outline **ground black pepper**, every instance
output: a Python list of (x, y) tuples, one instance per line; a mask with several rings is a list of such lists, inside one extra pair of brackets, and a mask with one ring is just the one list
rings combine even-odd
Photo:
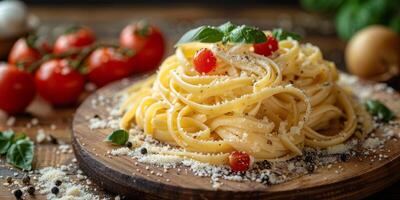
[(28, 185), (30, 184), (30, 178), (27, 174), (26, 176), (24, 176), (22, 180), (23, 184)]
[(128, 141), (126, 144), (126, 147), (131, 148), (133, 146), (131, 142)]
[(141, 154), (145, 155), (146, 153), (147, 155), (147, 149), (144, 147), (140, 149)]
[(12, 182), (12, 177), (8, 176), (7, 179), (6, 177), (7, 183), (11, 184)]
[(35, 188), (32, 186), (30, 186), (27, 191), (30, 195), (34, 195), (35, 191)]
[(56, 180), (55, 183), (56, 186), (59, 186), (63, 183), (59, 180)]
[(55, 187), (52, 188), (51, 191), (53, 194), (58, 194), (59, 192), (59, 188), (55, 186)]
[(23, 193), (20, 189), (18, 189), (14, 191), (14, 196), (18, 199), (20, 199), (22, 197)]

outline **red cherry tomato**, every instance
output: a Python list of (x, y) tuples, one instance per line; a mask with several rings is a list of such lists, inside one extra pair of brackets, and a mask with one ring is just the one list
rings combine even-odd
[(24, 38), (20, 38), (14, 45), (11, 50), (9, 56), (8, 61), (10, 64), (23, 67), (24, 69), (28, 69), (31, 64), (41, 59), (41, 54), (38, 49), (28, 45), (27, 40)]
[(250, 157), (247, 153), (243, 152), (235, 151), (229, 155), (229, 163), (232, 171), (238, 172), (241, 171), (245, 171), (249, 169), (250, 165)]
[(272, 53), (278, 50), (279, 46), (278, 41), (272, 36), (267, 36), (267, 41), (263, 43), (254, 44), (253, 46), (254, 48), (254, 52), (261, 55), (268, 56), (272, 55)]
[(132, 74), (132, 68), (130, 67), (129, 60), (127, 56), (123, 55), (123, 53), (114, 48), (100, 48), (91, 53), (88, 59), (88, 79), (99, 87), (101, 87), (111, 82), (128, 76)]
[(211, 50), (210, 50), (206, 48), (202, 48), (204, 49), (200, 49), (195, 55), (193, 61), (196, 71), (198, 71), (200, 73), (207, 73), (215, 69), (216, 65), (216, 58)]
[(38, 48), (43, 52), (46, 54), (52, 53), (53, 52), (53, 48), (52, 43), (51, 45), (48, 41), (44, 40), (41, 40), (38, 45)]
[(54, 45), (54, 53), (56, 54), (60, 54), (68, 52), (78, 51), (85, 47), (89, 46), (95, 42), (95, 38), (94, 34), (91, 29), (90, 29), (86, 27), (73, 27), (69, 29), (71, 30), (67, 30), (66, 33), (58, 37)]
[(120, 45), (126, 48), (133, 49), (136, 54), (132, 57), (131, 62), (135, 72), (140, 72), (149, 71), (157, 68), (161, 61), (164, 55), (165, 49), (165, 42), (162, 34), (155, 26), (149, 25), (145, 23), (138, 23), (126, 26), (122, 31), (120, 37)]
[(38, 70), (35, 75), (35, 84), (38, 92), (40, 96), (54, 105), (66, 105), (74, 103), (78, 98), (82, 92), (84, 88), (85, 78), (76, 70), (71, 68), (69, 64), (68, 60), (62, 59), (55, 59), (46, 62), (42, 64)]
[(33, 99), (35, 95), (35, 90), (33, 77), (29, 73), (22, 71), (13, 65), (7, 64), (0, 64), (0, 109), (6, 111), (7, 113), (12, 114), (23, 112)]

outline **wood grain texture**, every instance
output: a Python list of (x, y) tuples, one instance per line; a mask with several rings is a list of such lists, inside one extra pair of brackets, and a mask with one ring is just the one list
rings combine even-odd
[[(109, 86), (98, 91), (92, 95), (78, 108), (73, 121), (73, 134), (72, 143), (80, 166), (88, 175), (110, 191), (126, 195), (130, 197), (140, 197), (146, 199), (252, 199), (289, 199), (303, 198), (308, 199), (361, 199), (382, 189), (400, 179), (400, 149), (399, 142), (390, 140), (385, 148), (392, 150), (385, 154), (389, 156), (387, 159), (370, 162), (371, 157), (361, 160), (354, 158), (347, 162), (333, 165), (330, 169), (326, 168), (319, 168), (315, 173), (298, 178), (285, 183), (269, 186), (253, 182), (243, 182), (223, 181), (223, 186), (216, 191), (212, 188), (208, 178), (193, 176), (187, 168), (180, 167), (181, 171), (178, 175), (176, 168), (164, 174), (162, 168), (139, 163), (135, 166), (135, 160), (128, 156), (108, 157), (106, 152), (112, 150), (115, 146), (108, 145), (102, 141), (113, 130), (105, 129), (89, 130), (87, 118), (96, 115), (106, 119), (107, 114), (106, 107), (93, 107), (91, 101), (99, 95), (111, 97), (128, 82), (124, 81)], [(382, 94), (382, 98), (387, 99), (392, 102), (400, 100), (399, 96)], [(339, 173), (335, 172), (340, 164), (345, 170)], [(157, 172), (163, 173), (162, 177), (156, 176)], [(398, 106), (392, 109), (399, 109)], [(131, 83), (137, 79), (132, 79)]]

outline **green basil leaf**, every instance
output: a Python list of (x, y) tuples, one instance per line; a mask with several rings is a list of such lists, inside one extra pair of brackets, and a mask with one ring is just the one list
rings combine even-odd
[(235, 43), (262, 43), (267, 41), (267, 39), (264, 33), (260, 29), (243, 25), (238, 27), (237, 27), (231, 31), (229, 37), (229, 41)]
[(15, 133), (11, 130), (6, 130), (8, 131), (0, 132), (0, 154), (4, 154), (7, 153), (8, 150), (12, 144), (13, 139), (15, 135)]
[(283, 40), (284, 40), (290, 37), (291, 38), (295, 40), (299, 41), (303, 38), (301, 36), (295, 33), (286, 31), (282, 29), (278, 28), (280, 29), (273, 29), (272, 33), (275, 38), (280, 41)]
[(13, 141), (15, 142), (19, 140), (22, 140), (27, 138), (25, 134), (23, 133), (19, 133), (21, 134), (17, 134), (14, 139)]
[(27, 139), (22, 139), (24, 140), (19, 140), (12, 144), (7, 153), (7, 162), (11, 164), (16, 167), (26, 170), (31, 170), (32, 168), (32, 164), (34, 153), (34, 143), (31, 141)]
[(220, 30), (214, 27), (208, 26), (202, 26), (195, 29), (193, 29), (184, 34), (180, 39), (177, 44), (187, 43), (194, 42), (213, 43), (218, 42), (222, 40), (224, 35)]
[(218, 29), (224, 33), (226, 35), (228, 34), (237, 27), (237, 26), (233, 24), (229, 21), (219, 26)]
[(108, 135), (105, 141), (110, 142), (114, 144), (120, 145), (124, 145), (128, 140), (129, 137), (129, 133), (126, 131), (121, 129), (119, 130), (114, 131), (109, 135)]
[(367, 100), (365, 104), (368, 112), (372, 115), (377, 117), (380, 120), (387, 122), (394, 118), (395, 116), (395, 115), (392, 111), (379, 101), (375, 100)]
[(223, 31), (224, 36), (223, 37), (222, 42), (225, 43), (229, 41), (230, 34), (232, 30), (234, 30), (237, 26), (231, 23), (231, 22), (227, 22), (223, 24), (218, 27), (218, 28), (222, 33)]

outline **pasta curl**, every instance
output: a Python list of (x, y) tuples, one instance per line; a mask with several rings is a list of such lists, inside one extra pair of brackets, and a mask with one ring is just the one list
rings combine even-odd
[[(310, 44), (302, 44), (290, 38), (279, 42), (279, 49), (268, 58), (254, 53), (250, 44), (221, 44), (189, 43), (178, 46), (175, 54), (165, 60), (156, 74), (123, 91), (127, 98), (120, 108), (124, 114), (120, 123), (121, 128), (128, 129), (134, 124), (156, 140), (179, 147), (183, 151), (163, 151), (158, 153), (180, 156), (214, 164), (227, 164), (229, 154), (233, 151), (244, 151), (257, 160), (287, 159), (302, 154), (302, 149), (305, 145), (320, 148), (324, 148), (342, 143), (355, 133), (357, 122), (353, 100), (336, 83), (338, 75), (335, 65), (331, 62), (324, 60), (320, 49)], [(217, 58), (217, 68), (208, 74), (201, 74), (194, 69), (193, 60), (195, 53), (202, 48), (209, 48)]]

